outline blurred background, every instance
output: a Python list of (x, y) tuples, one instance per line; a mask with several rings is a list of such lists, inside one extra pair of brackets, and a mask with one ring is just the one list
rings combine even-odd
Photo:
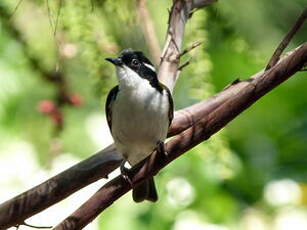
[[(105, 118), (104, 103), (108, 92), (116, 83), (114, 67), (104, 61), (105, 57), (116, 56), (124, 47), (142, 50), (151, 57), (143, 31), (143, 22), (136, 1), (89, 0), (85, 1), (61, 0), (50, 1), (26, 0), (1, 0), (0, 7), (0, 203), (26, 190), (84, 159), (112, 142)], [(302, 71), (260, 100), (208, 141), (199, 145), (172, 163), (160, 172), (156, 179), (160, 200), (156, 203), (133, 204), (130, 193), (118, 200), (85, 229), (161, 229), (184, 230), (190, 228), (197, 230), (270, 230), (307, 229), (307, 73)], [(189, 54), (184, 59), (192, 58), (191, 64), (183, 70), (174, 93), (176, 109), (183, 108), (214, 94), (237, 78), (244, 79), (264, 68), (273, 51), (307, 4), (305, 0), (231, 0), (221, 1), (208, 8), (194, 13), (186, 28), (184, 48), (196, 41), (203, 41), (202, 45)], [(57, 224), (80, 205), (106, 181), (101, 180), (28, 220), (29, 224), (45, 226)], [(153, 23), (160, 47), (163, 47), (171, 1), (157, 0), (147, 2), (149, 15)], [(293, 48), (306, 41), (307, 29), (306, 24), (295, 37), (289, 47)], [(29, 228), (21, 226), (21, 230)]]

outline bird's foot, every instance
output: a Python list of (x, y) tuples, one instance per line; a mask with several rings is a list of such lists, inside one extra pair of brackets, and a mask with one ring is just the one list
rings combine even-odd
[(120, 166), (120, 170), (122, 177), (123, 175), (124, 180), (125, 180), (129, 183), (132, 188), (133, 186), (133, 184), (129, 176), (128, 170), (125, 166), (125, 163), (128, 161), (124, 160), (123, 160)]
[(164, 142), (160, 140), (157, 142), (157, 146), (156, 149), (157, 153), (162, 155), (168, 157), (168, 153), (165, 151)]

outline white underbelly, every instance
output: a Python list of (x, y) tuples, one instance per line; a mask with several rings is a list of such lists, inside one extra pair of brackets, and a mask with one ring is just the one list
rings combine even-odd
[(165, 140), (167, 134), (169, 123), (168, 113), (169, 109), (169, 104), (167, 95), (156, 92), (155, 89), (150, 86), (151, 88), (147, 89), (141, 88), (132, 92), (119, 91), (116, 100), (114, 103), (112, 115), (112, 134), (118, 151), (123, 154), (130, 164), (134, 165), (148, 156), (155, 149), (156, 145), (159, 140)]

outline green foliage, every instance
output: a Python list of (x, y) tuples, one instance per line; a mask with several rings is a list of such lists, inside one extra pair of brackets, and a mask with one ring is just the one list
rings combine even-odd
[[(71, 0), (43, 1), (32, 0), (23, 1), (15, 13), (9, 18), (19, 0), (3, 0), (0, 5), (0, 160), (6, 159), (5, 148), (19, 141), (28, 143), (33, 149), (40, 169), (52, 169), (54, 164), (61, 156), (69, 154), (81, 161), (104, 145), (96, 142), (108, 143), (109, 138), (104, 116), (104, 100), (109, 89), (116, 84), (114, 67), (103, 60), (107, 57), (115, 56), (124, 48), (140, 49), (150, 56), (136, 12), (135, 1), (120, 0), (116, 1), (109, 0), (75, 1)], [(306, 213), (306, 180), (307, 176), (306, 163), (307, 113), (306, 88), (307, 82), (306, 73), (302, 72), (278, 87), (229, 124), (226, 128), (175, 161), (159, 173), (156, 180), (160, 198), (157, 203), (134, 204), (129, 193), (115, 203), (102, 214), (98, 221), (100, 229), (182, 229), (186, 222), (197, 229), (251, 229), (243, 226), (253, 217), (271, 229), (281, 212), (290, 207)], [(209, 97), (218, 92), (237, 78), (245, 79), (263, 68), (277, 45), (305, 6), (305, 0), (278, 0), (274, 1), (258, 0), (231, 0), (221, 1), (206, 9), (195, 12), (186, 26), (184, 49), (196, 41), (203, 41), (202, 45), (186, 55), (181, 63), (190, 59), (190, 65), (184, 68), (177, 83), (174, 95), (176, 108), (180, 109)], [(46, 73), (63, 73), (70, 96), (76, 93), (81, 95), (82, 104), (79, 108), (68, 103), (58, 105), (64, 117), (63, 129), (59, 129), (51, 117), (39, 112), (39, 103), (44, 100), (59, 102), (59, 85), (46, 79)], [(296, 184), (301, 194), (301, 199), (289, 205), (274, 205), (266, 195), (271, 182), (286, 178)], [(161, 46), (164, 42), (169, 7), (172, 1), (155, 0), (147, 3)], [(306, 41), (307, 29), (302, 29), (291, 43), (290, 49)], [(38, 65), (33, 64), (33, 59), (37, 61)]]

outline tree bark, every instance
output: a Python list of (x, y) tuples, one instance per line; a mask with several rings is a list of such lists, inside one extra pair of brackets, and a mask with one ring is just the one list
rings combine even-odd
[[(307, 43), (299, 47), (281, 59), (267, 70), (263, 70), (244, 81), (235, 81), (221, 92), (208, 99), (176, 112), (168, 136), (178, 135), (170, 140), (165, 146), (168, 153), (168, 158), (153, 154), (130, 171), (134, 186), (157, 173), (170, 162), (185, 152), (214, 134), (265, 94), (297, 72), (307, 63)], [(99, 179), (105, 177), (121, 164), (122, 158), (116, 151), (113, 144), (91, 157), (24, 193), (0, 205), (0, 230), (23, 223), (25, 219), (47, 208), (78, 190)], [(182, 42), (186, 20), (190, 17), (193, 10), (206, 6), (215, 0), (174, 0), (170, 16), (166, 42), (164, 47), (160, 65), (159, 78), (172, 90), (179, 73), (178, 69)], [(76, 211), (54, 229), (80, 229), (87, 224), (122, 195), (131, 189), (130, 185), (119, 176), (105, 185)]]
[[(229, 95), (227, 99), (207, 115), (201, 118), (198, 122), (175, 137), (165, 144), (165, 149), (169, 155), (166, 156), (160, 156), (155, 152), (135, 167), (130, 170), (130, 178), (134, 187), (155, 175), (163, 168), (172, 161), (198, 144), (210, 138), (213, 134), (217, 132), (233, 119), (264, 95), (268, 92), (287, 79), (302, 68), (307, 60), (307, 43), (305, 43), (279, 62), (279, 63), (266, 72), (262, 71), (245, 81), (237, 81), (224, 90), (228, 91)], [(78, 209), (57, 226), (53, 230), (71, 230), (81, 229), (99, 215), (99, 214), (132, 188), (130, 184), (120, 175), (106, 184)]]

